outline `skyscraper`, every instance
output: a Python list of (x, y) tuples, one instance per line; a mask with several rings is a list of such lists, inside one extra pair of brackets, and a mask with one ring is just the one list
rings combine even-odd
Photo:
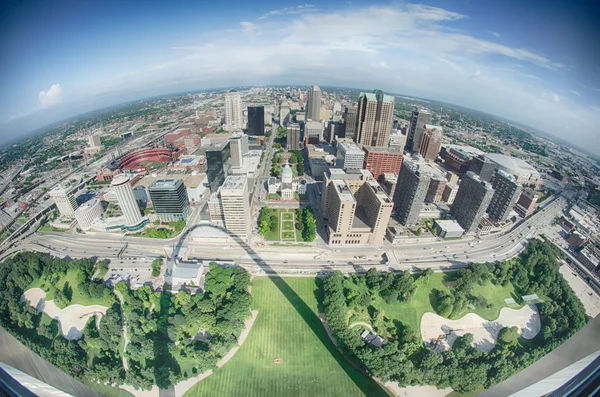
[(492, 199), (494, 192), (493, 188), (489, 182), (481, 181), (477, 175), (472, 172), (467, 172), (463, 177), (450, 212), (465, 231), (465, 233), (471, 233), (475, 232)]
[(231, 164), (232, 168), (241, 168), (243, 165), (243, 155), (248, 153), (248, 135), (242, 135), (240, 136), (234, 136), (230, 138), (229, 142), (230, 146)]
[(428, 110), (424, 109), (419, 109), (415, 108), (412, 112), (409, 129), (407, 136), (407, 140), (405, 148), (408, 151), (417, 151), (421, 136), (426, 124), (431, 124), (431, 114)]
[(280, 107), (279, 120), (280, 125), (286, 126), (290, 118), (290, 106), (288, 102), (283, 102)]
[(473, 172), (479, 176), (481, 180), (486, 181), (491, 181), (494, 175), (494, 171), (496, 168), (496, 164), (483, 155), (480, 155), (472, 158), (470, 163), (469, 170)]
[(52, 198), (56, 205), (58, 210), (62, 216), (70, 217), (74, 217), (74, 212), (77, 207), (76, 199), (73, 194), (68, 192), (61, 186), (57, 186), (49, 192), (49, 196)]
[(287, 148), (293, 150), (300, 150), (300, 125), (297, 123), (289, 123), (287, 127)]
[(423, 167), (422, 160), (417, 161), (412, 158), (408, 158), (403, 161), (395, 192), (394, 203), (394, 210), (398, 216), (400, 223), (406, 226), (414, 226), (418, 222), (420, 212), (426, 197), (431, 178), (430, 174), (423, 171)]
[(442, 138), (443, 132), (442, 127), (430, 125), (426, 124), (418, 146), (418, 152), (422, 155), (425, 160), (433, 161), (436, 159), (441, 148)]
[(314, 84), (308, 91), (307, 103), (306, 110), (306, 118), (315, 121), (320, 121), (321, 96), (321, 91), (319, 87)]
[(225, 124), (224, 129), (228, 131), (235, 131), (243, 129), (244, 125), (243, 121), (242, 104), (241, 98), (239, 92), (232, 90), (227, 92), (225, 96)]
[(230, 145), (229, 141), (224, 143), (215, 144), (206, 150), (207, 176), (208, 184), (211, 192), (216, 192), (223, 183), (230, 172), (232, 167), (232, 163), (230, 149)]
[(336, 167), (339, 168), (348, 169), (352, 168), (361, 169), (363, 166), (363, 162), (365, 153), (356, 143), (352, 142), (337, 142), (336, 163)]
[(381, 90), (377, 90), (373, 93), (361, 93), (359, 97), (357, 120), (357, 129), (355, 137), (355, 141), (363, 145), (383, 147), (387, 147), (389, 142), (389, 137), (391, 132), (393, 120), (393, 114), (395, 103), (394, 97), (383, 94)]
[(391, 173), (397, 175), (399, 175), (403, 159), (403, 153), (397, 148), (390, 146), (389, 148), (379, 147), (365, 146), (363, 147), (365, 154), (364, 162), (362, 168), (369, 170), (373, 175), (376, 180), (379, 180), (380, 176), (385, 173)]
[(323, 124), (319, 121), (307, 121), (304, 126), (304, 137), (311, 143), (318, 143), (323, 140)]
[(264, 110), (264, 106), (248, 106), (248, 135), (255, 136), (264, 136), (265, 119)]
[(142, 216), (134, 195), (129, 176), (125, 174), (119, 174), (112, 179), (111, 186), (115, 192), (119, 206), (125, 218), (126, 226), (131, 226), (138, 225), (142, 220)]
[(344, 110), (343, 117), (344, 122), (345, 126), (345, 137), (354, 140), (356, 135), (357, 124), (357, 120), (358, 108), (355, 106), (346, 106)]
[(494, 192), (490, 203), (487, 210), (489, 217), (495, 221), (500, 222), (504, 222), (508, 217), (511, 211), (519, 198), (521, 194), (522, 188), (521, 184), (516, 181), (516, 179), (509, 174), (501, 170), (496, 170), (491, 182)]
[(189, 202), (186, 189), (181, 179), (169, 178), (162, 178), (156, 180), (149, 185), (148, 191), (157, 216), (163, 221), (169, 221), (186, 218), (189, 212)]
[(393, 202), (378, 183), (372, 177), (367, 171), (348, 174), (340, 169), (331, 169), (325, 176), (323, 185), (322, 204), (323, 213), (328, 219), (328, 244), (333, 245), (378, 245), (382, 243), (393, 207)]
[(224, 182), (220, 190), (220, 200), (225, 227), (230, 235), (245, 241), (249, 238), (251, 225), (248, 186), (248, 181), (246, 176), (228, 176)]

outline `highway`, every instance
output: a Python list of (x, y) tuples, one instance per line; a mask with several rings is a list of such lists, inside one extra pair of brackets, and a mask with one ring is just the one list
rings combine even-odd
[[(442, 270), (464, 267), (470, 262), (493, 262), (514, 257), (526, 246), (526, 240), (542, 233), (563, 210), (567, 203), (564, 198), (559, 197), (550, 202), (542, 209), (505, 234), (484, 236), (479, 240), (463, 240), (445, 241), (417, 244), (406, 244), (394, 247), (387, 243), (381, 247), (347, 247), (343, 249), (334, 249), (309, 246), (302, 247), (268, 246), (252, 246), (250, 254), (245, 248), (233, 243), (225, 245), (195, 242), (188, 239), (183, 244), (191, 250), (190, 258), (213, 260), (232, 260), (241, 265), (251, 268), (263, 263), (279, 271), (299, 272), (305, 270), (316, 273), (324, 269), (371, 267), (377, 265), (383, 265), (394, 270), (413, 270), (427, 268)], [(19, 244), (9, 249), (0, 255), (0, 259), (24, 249), (51, 253), (59, 256), (68, 255), (75, 258), (94, 256), (111, 261), (111, 268), (141, 267), (148, 265), (154, 257), (170, 255), (172, 249), (180, 237), (162, 240), (134, 237), (122, 237), (118, 235), (75, 235), (60, 233), (36, 233), (26, 238)], [(383, 261), (381, 255), (385, 253), (389, 261)]]

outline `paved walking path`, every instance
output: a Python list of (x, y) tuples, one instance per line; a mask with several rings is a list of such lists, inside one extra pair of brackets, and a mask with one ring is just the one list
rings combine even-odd
[(123, 366), (126, 372), (128, 369), (128, 364), (125, 355), (127, 345), (129, 342), (127, 335), (127, 330), (125, 321), (124, 310), (124, 300), (123, 296), (119, 290), (118, 292), (115, 288), (114, 292), (117, 296), (120, 302), (121, 308), (122, 333), (123, 335), (124, 344), (123, 348), (122, 357)]
[(365, 327), (369, 329), (371, 333), (374, 333), (374, 331), (371, 325), (368, 323), (361, 321), (357, 321), (349, 325), (350, 330), (356, 326), (360, 325)]

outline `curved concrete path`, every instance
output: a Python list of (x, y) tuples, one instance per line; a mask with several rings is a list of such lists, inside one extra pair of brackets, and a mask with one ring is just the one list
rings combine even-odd
[(474, 346), (486, 352), (490, 352), (494, 348), (499, 333), (502, 328), (515, 326), (519, 328), (519, 334), (526, 339), (531, 339), (539, 333), (541, 328), (540, 316), (535, 304), (529, 304), (520, 309), (502, 308), (499, 317), (493, 321), (486, 320), (474, 313), (467, 314), (458, 320), (450, 320), (430, 312), (423, 314), (421, 321), (421, 335), (424, 342), (428, 343), (439, 339), (436, 349), (448, 350), (452, 345), (457, 337), (470, 333), (474, 336)]
[(371, 333), (374, 333), (374, 331), (371, 325), (368, 323), (361, 321), (357, 321), (351, 324), (350, 324), (349, 328), (351, 329), (355, 327), (360, 325), (365, 327), (369, 329)]
[(79, 339), (82, 335), (86, 324), (90, 317), (96, 315), (100, 317), (106, 313), (107, 307), (99, 305), (84, 306), (79, 304), (70, 305), (61, 310), (52, 300), (48, 301), (45, 300), (46, 292), (39, 288), (31, 288), (23, 293), (22, 299), (29, 301), (30, 305), (34, 307), (39, 311), (43, 311), (52, 318), (60, 322), (61, 326), (61, 331), (64, 337), (69, 340)]

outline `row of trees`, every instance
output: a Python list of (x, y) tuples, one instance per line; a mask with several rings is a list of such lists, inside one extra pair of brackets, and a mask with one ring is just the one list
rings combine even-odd
[(307, 242), (311, 242), (315, 239), (316, 235), (316, 221), (314, 217), (314, 213), (311, 206), (307, 206), (303, 208), (299, 208), (295, 210), (295, 227), (297, 231), (301, 233), (303, 240)]
[[(475, 264), (457, 273), (456, 286), (448, 296), (438, 296), (438, 300), (448, 300), (446, 311), (450, 315), (471, 299), (470, 294), (474, 285), (490, 282), (501, 285), (512, 282), (519, 295), (535, 293), (546, 298), (544, 302), (538, 304), (542, 325), (542, 332), (526, 345), (519, 343), (518, 330), (514, 328), (506, 328), (501, 331), (496, 346), (489, 354), (472, 347), (473, 337), (470, 333), (456, 339), (451, 350), (440, 353), (433, 352), (424, 344), (414, 331), (400, 321), (388, 319), (382, 311), (369, 307), (371, 319), (378, 332), (386, 337), (386, 344), (379, 349), (362, 341), (356, 330), (349, 329), (349, 312), (357, 305), (370, 305), (369, 298), (356, 297), (356, 288), (348, 288), (350, 283), (362, 283), (366, 285), (371, 295), (378, 293), (384, 300), (389, 286), (393, 287), (397, 277), (390, 283), (387, 275), (370, 271), (366, 276), (355, 276), (351, 279), (346, 278), (339, 272), (335, 272), (325, 279), (323, 304), (328, 322), (341, 348), (351, 357), (357, 360), (371, 375), (398, 382), (403, 386), (424, 384), (435, 385), (440, 388), (450, 387), (459, 392), (468, 392), (482, 386), (487, 388), (505, 379), (534, 362), (555, 348), (584, 326), (589, 319), (581, 303), (567, 283), (558, 272), (560, 253), (550, 243), (531, 240), (527, 250), (516, 260), (503, 262), (496, 265)], [(397, 281), (398, 300), (412, 299), (411, 282)], [(431, 276), (431, 272), (427, 271), (418, 276), (425, 279)]]
[[(26, 302), (19, 301), (26, 287), (41, 276), (49, 280), (75, 267), (85, 269), (77, 275), (79, 289), (94, 269), (92, 260), (68, 260), (37, 253), (21, 253), (0, 263), (0, 324), (32, 350), (71, 376), (94, 383), (129, 384), (136, 388), (149, 389), (155, 384), (163, 388), (209, 369), (235, 345), (245, 321), (250, 315), (251, 297), (247, 290), (250, 283), (250, 275), (241, 268), (231, 267), (226, 268), (212, 264), (206, 278), (204, 294), (193, 294), (184, 290), (176, 294), (153, 292), (148, 285), (131, 291), (123, 281), (114, 287), (123, 295), (124, 303), (122, 307), (110, 288), (104, 287), (102, 294), (110, 294), (110, 306), (97, 328), (95, 319), (91, 318), (84, 328), (83, 335), (79, 340), (66, 340), (61, 336), (59, 323), (54, 320), (42, 321), (45, 314), (39, 313)], [(129, 342), (126, 347), (127, 371), (123, 367), (122, 317), (125, 321)], [(200, 341), (194, 339), (200, 329), (211, 336)], [(94, 283), (88, 278), (88, 285), (103, 285)], [(182, 367), (181, 363), (189, 363)]]
[(277, 214), (272, 208), (266, 207), (262, 207), (258, 221), (259, 227), (259, 233), (264, 236), (270, 231), (272, 232), (276, 230), (279, 219)]

